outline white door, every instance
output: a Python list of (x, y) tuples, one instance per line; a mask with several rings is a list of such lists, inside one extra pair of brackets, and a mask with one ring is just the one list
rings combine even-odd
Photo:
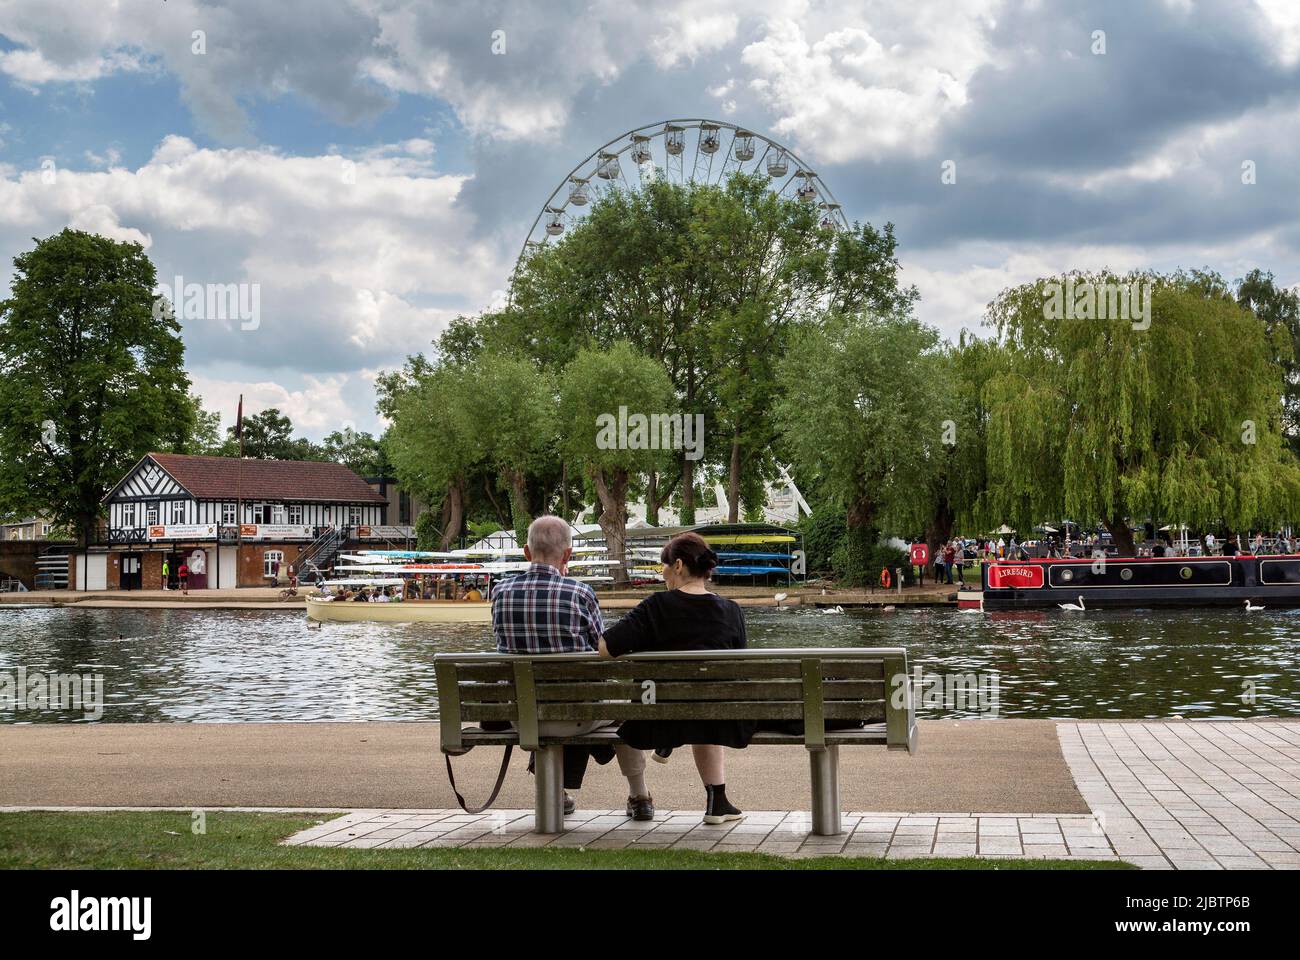
[(219, 576), (215, 585), (209, 577), (209, 586), (214, 586), (223, 589), (231, 589), (237, 586), (237, 550), (233, 545), (220, 550), (218, 569)]
[(86, 574), (85, 581), (87, 590), (107, 590), (107, 562), (108, 558), (106, 554), (92, 554), (86, 556)]

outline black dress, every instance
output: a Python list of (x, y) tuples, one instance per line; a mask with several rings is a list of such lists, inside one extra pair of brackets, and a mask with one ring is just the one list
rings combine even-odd
[[(733, 601), (713, 594), (690, 594), (675, 589), (650, 595), (604, 632), (608, 652), (616, 656), (639, 652), (729, 649), (742, 649), (747, 645), (742, 608)], [(629, 720), (620, 725), (619, 735), (625, 742), (638, 749), (676, 748), (688, 744), (713, 744), (739, 748), (746, 747), (757, 727), (756, 720)]]

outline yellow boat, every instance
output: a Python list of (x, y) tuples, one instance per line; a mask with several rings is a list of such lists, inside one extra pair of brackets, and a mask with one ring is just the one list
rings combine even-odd
[(397, 602), (337, 601), (308, 596), (306, 600), (307, 616), (311, 619), (323, 622), (354, 622), (375, 621), (380, 622), (491, 623), (491, 601), (421, 600), (405, 600)]
[(709, 545), (753, 545), (775, 543), (794, 543), (798, 539), (794, 536), (784, 535), (750, 534), (730, 535), (712, 535), (706, 534), (702, 537)]

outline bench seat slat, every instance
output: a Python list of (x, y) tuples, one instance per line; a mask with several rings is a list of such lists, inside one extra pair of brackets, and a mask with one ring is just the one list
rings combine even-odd
[[(797, 659), (752, 660), (738, 658), (730, 662), (720, 660), (696, 662), (688, 661), (624, 660), (547, 662), (544, 656), (535, 661), (535, 676), (538, 682), (620, 679), (633, 680), (699, 680), (802, 679), (801, 661)], [(844, 679), (882, 680), (885, 674), (882, 660), (835, 660), (822, 658), (822, 677)]]
[[(794, 680), (770, 681), (658, 681), (653, 689), (658, 703), (680, 700), (791, 700), (801, 697), (802, 685)], [(536, 684), (538, 702), (596, 702), (615, 699), (640, 700), (644, 692), (640, 683), (633, 681), (593, 681), (589, 682), (546, 682)], [(884, 695), (884, 681), (826, 681), (823, 686), (825, 700), (881, 700)], [(513, 684), (469, 683), (460, 685), (460, 700), (464, 703), (495, 703), (512, 702), (516, 699)]]
[[(617, 721), (632, 719), (675, 720), (796, 720), (804, 718), (803, 700), (786, 701), (706, 701), (645, 704), (638, 702), (574, 703), (539, 703), (536, 715), (540, 721), (559, 720), (587, 721), (599, 719)], [(831, 701), (825, 704), (825, 718), (830, 719), (864, 719), (875, 721), (885, 719), (885, 704), (880, 701)], [(484, 704), (462, 703), (461, 716), (464, 720), (474, 722), (486, 720), (516, 720), (516, 704)]]
[[(826, 744), (853, 745), (885, 744), (886, 733), (882, 724), (874, 724), (861, 729), (826, 732)], [(514, 731), (486, 732), (466, 729), (462, 735), (465, 745), (494, 745), (517, 744), (518, 738)], [(543, 745), (555, 742), (590, 746), (607, 745), (619, 742), (616, 732), (611, 729), (598, 731), (585, 735), (554, 740), (544, 737), (540, 739)], [(750, 745), (803, 745), (803, 736), (763, 730), (754, 734)]]

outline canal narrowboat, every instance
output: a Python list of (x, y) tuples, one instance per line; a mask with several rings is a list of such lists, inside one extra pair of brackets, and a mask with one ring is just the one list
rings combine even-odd
[(959, 608), (1010, 609), (1054, 608), (1069, 603), (1086, 609), (1107, 608), (1229, 606), (1300, 607), (1300, 555), (1245, 555), (1230, 556), (1051, 559), (985, 562), (982, 566), (982, 591), (959, 590)]

